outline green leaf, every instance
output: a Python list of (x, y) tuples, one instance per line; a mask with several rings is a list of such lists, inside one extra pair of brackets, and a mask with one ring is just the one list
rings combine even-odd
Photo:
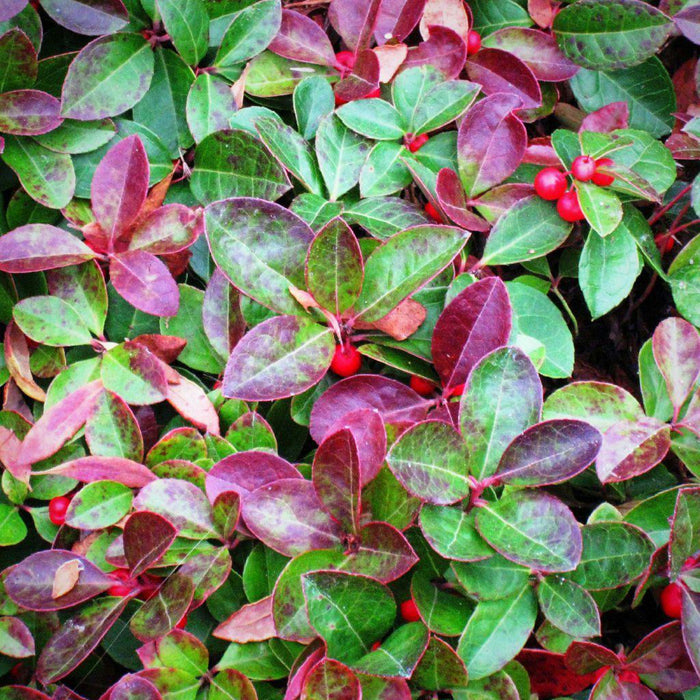
[(537, 603), (531, 587), (527, 585), (513, 596), (493, 601), (483, 601), (478, 604), (459, 641), (457, 652), (466, 665), (471, 680), (476, 680), (491, 675), (505, 666), (523, 647), (533, 629), (537, 614)]
[(111, 119), (106, 118), (98, 121), (79, 121), (66, 118), (59, 127), (47, 133), (34, 137), (41, 145), (51, 150), (61, 153), (77, 154), (90, 152), (102, 146), (111, 140), (116, 132), (116, 127)]
[(440, 586), (434, 584), (429, 573), (419, 568), (414, 574), (411, 581), (411, 595), (418, 609), (422, 619), (431, 631), (440, 635), (453, 637), (461, 635), (475, 606), (473, 602), (462, 595), (453, 591), (441, 590)]
[(320, 230), (310, 246), (306, 262), (308, 290), (320, 305), (338, 316), (353, 306), (360, 293), (364, 273), (362, 255), (359, 244), (353, 232), (341, 218), (335, 218)]
[(645, 571), (654, 548), (651, 540), (639, 529), (629, 524), (620, 522), (600, 522), (585, 525), (582, 530), (583, 550), (579, 565), (571, 575), (571, 579), (588, 590), (601, 590), (621, 587), (636, 580)]
[(468, 463), (469, 472), (479, 480), (494, 474), (504, 450), (514, 438), (539, 420), (542, 406), (542, 387), (535, 367), (523, 352), (513, 347), (504, 347), (496, 350), (483, 358), (471, 371), (467, 385), (460, 401), (459, 423), (466, 442), (469, 454)]
[(146, 350), (140, 346), (127, 343), (115, 347), (104, 354), (101, 369), (101, 377), (105, 388), (116, 393), (128, 403), (136, 405), (145, 405), (160, 402), (166, 398), (167, 390), (167, 385), (164, 372), (156, 359)]
[(427, 541), (436, 552), (446, 558), (461, 561), (475, 561), (490, 557), (494, 553), (492, 548), (485, 542), (475, 527), (475, 511), (465, 512), (460, 506), (450, 507), (437, 506), (427, 503), (422, 506), (420, 514), (420, 527)]
[(618, 197), (609, 190), (588, 182), (577, 183), (577, 189), (581, 208), (588, 222), (594, 230), (602, 236), (607, 236), (617, 228), (622, 218), (622, 205)]
[(517, 491), (508, 493), (496, 503), (489, 503), (480, 508), (476, 517), (476, 527), (487, 542), (504, 556), (519, 564), (541, 571), (554, 572), (571, 571), (578, 565), (581, 555), (581, 537), (578, 523), (567, 506), (553, 496), (541, 491)]
[(420, 106), (431, 91), (443, 82), (444, 77), (437, 69), (430, 65), (412, 67), (400, 72), (392, 83), (392, 96), (395, 107), (403, 118), (409, 132), (415, 131), (414, 120)]
[(362, 197), (372, 197), (392, 194), (408, 186), (412, 182), (413, 176), (401, 158), (407, 152), (402, 144), (391, 142), (379, 142), (372, 149), (361, 171), (359, 182)]
[(329, 77), (338, 75), (333, 69), (325, 66), (317, 66), (306, 63), (293, 61), (268, 51), (264, 51), (251, 60), (246, 81), (246, 92), (255, 97), (270, 97), (288, 95), (292, 93), (297, 85), (302, 79), (316, 75)]
[(228, 128), (230, 115), (236, 111), (236, 103), (229, 84), (222, 79), (207, 73), (202, 73), (196, 78), (189, 91), (186, 103), (186, 120), (191, 133), (197, 143), (203, 140), (208, 135)]
[(362, 135), (375, 140), (393, 140), (402, 138), (406, 132), (406, 128), (400, 113), (390, 103), (378, 98), (372, 98), (361, 100), (354, 100), (340, 107), (336, 113), (345, 126)]
[(331, 201), (335, 200), (347, 192), (358, 182), (361, 170), (371, 147), (367, 141), (350, 130), (335, 115), (331, 114), (321, 119), (316, 136), (316, 152), (319, 164)]
[(304, 270), (307, 252), (313, 238), (313, 232), (305, 222), (289, 210), (273, 203), (241, 198), (212, 203), (205, 210), (205, 228), (213, 259), (229, 280), (242, 292), (261, 304), (281, 313), (297, 313), (301, 309), (290, 293), (290, 285), (300, 288), (305, 287)]
[(201, 0), (155, 0), (163, 22), (173, 44), (186, 63), (190, 65), (197, 65), (203, 57), (208, 48), (208, 41), (209, 19), (205, 6)]
[(528, 582), (530, 574), (530, 569), (519, 565), (496, 553), (489, 558), (472, 562), (453, 562), (451, 566), (460, 584), (466, 592), (479, 600), (495, 600), (511, 596), (521, 590)]
[(205, 296), (203, 291), (189, 285), (181, 284), (179, 288), (180, 294), (180, 304), (176, 317), (160, 318), (160, 329), (162, 334), (187, 339), (187, 344), (178, 357), (179, 361), (196, 370), (217, 374), (223, 370), (223, 364), (208, 339), (204, 330), (202, 316), (202, 308)]
[(427, 217), (415, 205), (397, 197), (385, 197), (365, 198), (347, 207), (344, 212), (344, 217), (348, 223), (361, 225), (375, 238), (386, 239), (403, 230), (415, 226), (428, 223)]
[(290, 183), (283, 169), (257, 138), (245, 131), (233, 130), (213, 133), (203, 139), (198, 145), (195, 152), (195, 165), (190, 179), (192, 191), (200, 202), (205, 205), (229, 197), (255, 197), (271, 201), (277, 199), (290, 189)]
[(500, 217), (488, 237), (481, 262), (483, 265), (510, 264), (535, 259), (556, 249), (568, 236), (571, 230), (571, 225), (563, 220), (558, 214), (553, 204), (538, 197), (533, 196), (522, 199)]
[(428, 644), (429, 634), (425, 626), (419, 622), (415, 622), (401, 626), (386, 639), (377, 650), (371, 652), (351, 666), (356, 670), (381, 677), (394, 678), (410, 678)]
[(689, 321), (695, 325), (700, 325), (700, 266), (693, 256), (698, 247), (696, 241), (700, 241), (700, 236), (692, 240), (678, 255), (669, 269), (669, 279), (674, 301), (679, 312)]
[(413, 227), (393, 236), (373, 251), (366, 262), (364, 284), (356, 307), (361, 320), (370, 323), (381, 319), (445, 268), (463, 247), (469, 237), (469, 233), (455, 227), (426, 225)]
[(89, 344), (92, 338), (89, 330), (82, 318), (74, 308), (64, 300), (54, 296), (38, 296), (24, 299), (17, 303), (12, 311), (16, 323), (24, 333), (37, 342), (51, 346), (84, 345)]
[(700, 535), (696, 527), (700, 510), (700, 488), (682, 488), (678, 493), (674, 511), (670, 545), (670, 560), (669, 573), (672, 578), (678, 576), (688, 558), (695, 555), (700, 546)]
[(218, 67), (228, 67), (242, 63), (259, 54), (268, 46), (279, 30), (281, 23), (281, 7), (280, 0), (260, 0), (244, 7), (234, 15), (221, 41), (214, 63)]
[(119, 457), (141, 462), (143, 457), (143, 440), (139, 425), (133, 413), (126, 403), (114, 393), (104, 392), (97, 397), (94, 410), (86, 424), (86, 439), (90, 448), (90, 452), (94, 455)]
[(481, 88), (478, 84), (462, 80), (451, 80), (436, 85), (428, 91), (417, 105), (413, 116), (412, 129), (413, 133), (418, 134), (428, 133), (455, 120), (469, 108), (476, 98)]
[(622, 302), (629, 294), (637, 277), (641, 272), (642, 266), (635, 241), (623, 226), (604, 238), (593, 232), (588, 235), (579, 260), (579, 282), (587, 304), (593, 319), (599, 318)]
[(134, 106), (147, 93), (154, 70), (154, 54), (149, 44), (140, 34), (117, 33), (96, 39), (83, 48), (70, 65), (63, 87), (62, 96), (62, 116), (83, 120), (99, 119), (120, 114)]
[(64, 207), (69, 203), (75, 191), (76, 177), (70, 156), (48, 150), (32, 139), (18, 136), (4, 135), (5, 143), (2, 159), (16, 174), (25, 190), (30, 197), (44, 206), (56, 209)]
[[(656, 56), (639, 65), (608, 72), (582, 69), (571, 79), (570, 84), (582, 109), (592, 112), (612, 102), (625, 101), (629, 107), (629, 123), (632, 128), (648, 131), (652, 137), (659, 137), (671, 132), (674, 121), (673, 113), (676, 109), (676, 99), (671, 80), (666, 69)], [(616, 163), (618, 159), (616, 152), (615, 157)]]
[(314, 138), (321, 120), (325, 116), (333, 112), (335, 104), (333, 91), (328, 81), (320, 76), (313, 76), (304, 79), (295, 87), (293, 95), (293, 102), (298, 128), (304, 138), (308, 140)]
[(227, 364), (222, 387), (224, 395), (248, 401), (264, 401), (287, 397), (298, 394), (316, 384), (326, 372), (332, 360), (335, 344), (332, 330), (299, 316), (279, 316), (267, 320), (253, 328), (235, 347)]
[(276, 119), (268, 118), (259, 118), (255, 125), (260, 137), (270, 151), (281, 164), (311, 192), (320, 195), (324, 194), (324, 186), (320, 171), (313, 151), (308, 144), (298, 132)]
[(387, 587), (371, 578), (339, 572), (321, 571), (306, 574), (302, 577), (309, 618), (313, 627), (326, 642), (329, 656), (347, 663), (353, 663), (369, 652), (372, 643), (386, 633), (394, 622), (396, 607), (392, 593)]
[(157, 133), (167, 148), (171, 158), (178, 158), (182, 150), (192, 145), (193, 139), (189, 130), (186, 118), (186, 102), (189, 91), (195, 79), (194, 71), (174, 52), (166, 49), (158, 48), (154, 53), (155, 66), (153, 76), (148, 91), (133, 109), (134, 120)]
[(500, 0), (496, 4), (491, 0), (471, 0), (470, 7), (474, 16), (474, 28), (485, 36), (505, 27), (512, 26), (519, 26), (528, 27), (532, 25), (532, 21), (529, 16), (527, 10), (515, 0)]
[(19, 513), (17, 508), (4, 503), (0, 503), (0, 546), (11, 546), (23, 541), (27, 534), (27, 528)]
[(190, 578), (180, 573), (174, 573), (169, 576), (158, 590), (157, 595), (144, 602), (131, 619), (129, 626), (133, 635), (141, 641), (147, 642), (163, 636), (169, 632), (187, 611), (193, 597), (194, 585)]
[(654, 55), (667, 39), (673, 26), (669, 17), (648, 3), (637, 0), (580, 0), (562, 9), (554, 19), (553, 30), (562, 51), (574, 62), (586, 68), (597, 69), (620, 69), (635, 65)]
[(408, 491), (426, 501), (438, 505), (451, 504), (468, 496), (470, 487), (467, 470), (468, 453), (464, 440), (456, 430), (446, 423), (435, 421), (426, 421), (415, 425), (402, 434), (398, 441), (394, 444), (387, 458), (390, 469)]
[(549, 576), (541, 580), (537, 588), (537, 594), (541, 610), (547, 619), (560, 630), (573, 637), (582, 638), (597, 636), (601, 635), (600, 616), (595, 601), (589, 593), (583, 588), (561, 576)]
[(72, 499), (66, 515), (66, 522), (69, 526), (83, 530), (97, 530), (113, 525), (121, 520), (130, 510), (133, 498), (132, 490), (122, 484), (111, 481), (95, 481), (84, 486)]

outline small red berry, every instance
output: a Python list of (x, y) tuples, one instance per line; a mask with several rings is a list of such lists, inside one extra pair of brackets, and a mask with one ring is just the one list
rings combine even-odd
[(467, 55), (470, 56), (476, 54), (480, 50), (481, 46), (481, 36), (477, 31), (472, 30), (468, 32), (467, 39)]
[(429, 202), (425, 205), (424, 209), (427, 215), (434, 221), (439, 224), (444, 223), (441, 215), (432, 203)]
[(618, 674), (618, 680), (624, 682), (636, 684), (641, 684), (640, 678), (638, 674), (632, 671), (624, 670)]
[(350, 71), (353, 69), (356, 61), (356, 57), (354, 53), (350, 51), (341, 51), (335, 54), (336, 63), (336, 67), (338, 67), (341, 72)]
[(107, 590), (108, 595), (118, 597), (123, 597), (129, 594), (134, 589), (134, 582), (132, 579), (128, 570), (123, 568), (119, 568), (109, 573), (108, 576), (117, 582)]
[(581, 181), (589, 181), (594, 177), (596, 169), (596, 161), (591, 156), (583, 155), (575, 158), (572, 164), (571, 170), (574, 177)]
[(375, 651), (379, 649), (381, 646), (381, 641), (378, 640), (373, 643), (371, 647), (371, 651)]
[(422, 396), (429, 396), (434, 392), (436, 384), (416, 375), (412, 375), (410, 379), (410, 387), (417, 393)]
[(64, 524), (67, 510), (71, 500), (65, 496), (51, 498), (48, 508), (49, 520), (55, 525), (60, 526)]
[(660, 599), (663, 611), (668, 617), (677, 619), (681, 617), (682, 601), (681, 587), (676, 583), (671, 583), (665, 587), (661, 593)]
[(406, 145), (408, 149), (411, 153), (417, 152), (429, 139), (428, 134), (423, 134), (415, 136), (406, 137)]
[(671, 251), (675, 243), (673, 236), (664, 234), (657, 234), (654, 239), (656, 245), (662, 255)]
[(566, 191), (567, 187), (567, 179), (564, 173), (558, 169), (553, 167), (547, 167), (538, 172), (534, 180), (535, 191), (538, 196), (545, 200), (551, 201), (559, 199)]
[(616, 178), (612, 175), (598, 171), (599, 168), (607, 168), (614, 165), (614, 161), (609, 158), (601, 158), (595, 161), (596, 165), (596, 170), (592, 178), (592, 182), (597, 185), (603, 187), (611, 185)]
[(402, 602), (400, 606), (400, 610), (402, 618), (407, 622), (415, 622), (421, 619), (416, 605), (413, 599), (409, 599)]
[(180, 620), (175, 626), (176, 629), (181, 629), (181, 630), (185, 629), (188, 620), (187, 615), (184, 615)]
[(361, 355), (356, 348), (348, 343), (345, 345), (337, 345), (335, 349), (334, 355), (331, 363), (330, 368), (334, 373), (342, 377), (348, 377), (356, 374), (359, 370), (361, 365), (362, 359)]
[(585, 219), (585, 217), (579, 203), (577, 191), (572, 189), (561, 196), (557, 203), (557, 211), (562, 219), (568, 222), (574, 222)]

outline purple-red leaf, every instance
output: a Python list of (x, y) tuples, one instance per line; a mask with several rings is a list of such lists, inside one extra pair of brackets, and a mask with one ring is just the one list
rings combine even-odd
[(527, 145), (527, 133), (523, 124), (512, 112), (522, 105), (521, 98), (512, 94), (494, 94), (479, 101), (468, 111), (459, 128), (458, 135), (457, 154), (460, 178), (469, 198), (480, 194), (503, 181), (518, 167), (525, 153)]
[(342, 531), (331, 517), (324, 510), (311, 482), (299, 479), (282, 479), (259, 487), (243, 499), (242, 514), (247, 526), (255, 536), (268, 546), (286, 556), (292, 557), (312, 549), (332, 548), (341, 543)]
[(255, 602), (245, 605), (237, 610), (216, 628), (212, 633), (215, 637), (240, 644), (265, 640), (277, 636), (272, 613), (272, 596), (270, 595)]
[(544, 32), (534, 29), (513, 26), (501, 29), (489, 35), (484, 41), (484, 47), (501, 49), (512, 54), (528, 66), (537, 80), (556, 82), (570, 79), (578, 72), (579, 66), (574, 63), (561, 52), (554, 37)]
[(362, 690), (358, 678), (347, 666), (333, 659), (324, 658), (313, 667), (305, 678), (302, 693), (304, 700), (314, 700), (324, 698), (332, 698), (336, 700), (360, 700), (362, 696)]
[(685, 646), (696, 673), (700, 676), (700, 593), (694, 592), (683, 586), (682, 593), (682, 629)]
[(102, 390), (102, 384), (100, 380), (94, 380), (73, 392), (56, 404), (49, 408), (31, 429), (24, 438), (18, 459), (23, 464), (33, 464), (52, 455), (59, 450), (64, 443), (76, 434), (85, 423), (95, 408), (95, 400)]
[(0, 21), (6, 21), (18, 14), (27, 4), (28, 0), (4, 0), (2, 5), (0, 7)]
[(282, 17), (280, 30), (268, 47), (270, 51), (290, 59), (298, 61), (331, 66), (335, 66), (335, 55), (329, 38), (320, 26), (310, 18), (296, 11), (284, 9), (282, 13)]
[(580, 641), (574, 641), (568, 648), (565, 657), (566, 665), (574, 671), (580, 674), (585, 674), (593, 672), (603, 667), (608, 666), (616, 667), (620, 665), (620, 661), (615, 653), (603, 646), (592, 642)]
[(43, 470), (41, 474), (52, 474), (65, 476), (86, 483), (105, 480), (118, 482), (131, 488), (140, 488), (157, 479), (153, 472), (145, 466), (137, 462), (119, 457), (87, 456), (63, 463), (48, 470)]
[(378, 57), (374, 51), (368, 49), (358, 52), (352, 72), (337, 84), (334, 91), (337, 99), (347, 102), (366, 97), (369, 93), (378, 88), (380, 76), (380, 66)]
[(442, 168), (438, 174), (436, 189), (439, 205), (451, 220), (461, 227), (473, 231), (487, 232), (491, 226), (468, 208), (469, 202), (466, 196), (462, 183), (456, 172), (449, 168)]
[(602, 436), (598, 430), (584, 421), (565, 419), (556, 419), (539, 423), (529, 428), (513, 440), (504, 452), (495, 475), (501, 482), (518, 486), (542, 486), (569, 480), (584, 470), (595, 460), (602, 443)]
[(434, 364), (446, 390), (466, 382), (468, 374), (481, 358), (497, 348), (506, 344), (510, 335), (512, 311), (506, 288), (499, 277), (489, 277), (474, 283), (461, 292), (445, 309), (440, 316), (435, 326), (432, 342), (432, 352)]
[(542, 94), (537, 80), (528, 66), (522, 61), (507, 51), (484, 48), (466, 62), (467, 72), (469, 79), (481, 85), (485, 94), (492, 95), (503, 93), (516, 96), (520, 99), (522, 109), (535, 109), (542, 104)]
[(407, 69), (414, 66), (429, 65), (442, 72), (447, 79), (454, 79), (458, 77), (464, 67), (467, 54), (466, 44), (460, 36), (453, 30), (445, 27), (431, 26), (429, 39), (414, 47), (409, 48), (407, 57), (402, 65), (402, 69)]
[[(332, 386), (317, 400), (311, 414), (310, 431), (313, 438), (318, 444), (338, 424), (342, 417), (351, 412), (364, 408), (375, 409), (388, 426), (393, 426), (397, 432), (423, 419), (431, 405), (404, 383), (377, 375), (358, 375), (340, 381)], [(360, 440), (357, 447), (361, 448)]]
[(421, 18), (427, 0), (382, 0), (375, 26), (374, 35), (377, 44), (381, 45), (391, 41), (403, 41), (412, 31), (416, 26)]
[(26, 224), (0, 237), (0, 270), (9, 273), (26, 273), (53, 269), (81, 263), (96, 257), (95, 253), (75, 236), (66, 231), (47, 224)]
[(627, 656), (626, 668), (640, 674), (657, 673), (664, 670), (685, 654), (685, 650), (681, 630), (681, 625), (678, 621), (674, 621), (656, 629), (644, 637)]
[(693, 325), (681, 318), (666, 318), (656, 327), (652, 339), (653, 356), (665, 381), (669, 397), (674, 408), (674, 416), (677, 417), (680, 410), (700, 377), (700, 335)]
[(368, 48), (379, 14), (379, 10), (383, 0), (332, 0), (328, 9), (328, 18), (331, 24), (351, 50), (356, 51)]
[[(67, 550), (54, 549), (36, 552), (25, 559), (19, 564), (11, 568), (5, 580), (5, 587), (10, 598), (19, 605), (30, 610), (41, 611), (52, 611), (71, 607), (88, 600), (108, 589), (115, 582), (90, 561)], [(56, 598), (52, 596), (55, 576), (61, 566), (74, 561), (78, 562), (79, 570), (78, 580), (68, 592)]]
[(24, 89), (0, 94), (0, 132), (18, 135), (37, 135), (46, 133), (54, 129), (61, 124), (62, 120), (60, 116), (60, 101), (46, 92), (30, 89)]
[(181, 204), (171, 203), (160, 207), (154, 210), (134, 228), (129, 243), (129, 249), (134, 250), (138, 249), (155, 255), (170, 254), (178, 252), (190, 246), (198, 236), (196, 227), (197, 217), (191, 209)]
[(220, 494), (229, 491), (236, 491), (243, 501), (251, 492), (264, 485), (282, 479), (303, 478), (298, 470), (285, 460), (278, 456), (269, 452), (255, 451), (247, 451), (230, 455), (219, 462), (208, 472), (206, 480), (206, 490), (209, 500), (213, 503)]
[(125, 556), (129, 564), (132, 578), (135, 578), (145, 571), (162, 557), (174, 540), (177, 534), (176, 528), (163, 516), (153, 512), (141, 511), (131, 515), (124, 526), (123, 540)]
[(59, 631), (51, 638), (42, 651), (37, 663), (36, 675), (38, 680), (45, 685), (53, 683), (67, 675), (89, 655), (120, 616), (129, 601), (129, 597), (120, 598), (108, 597), (92, 603), (62, 625)]
[(406, 538), (399, 530), (385, 522), (371, 522), (361, 528), (358, 550), (352, 555), (352, 570), (375, 578), (383, 583), (388, 583), (399, 578), (409, 571), (419, 559)]
[(629, 128), (629, 107), (628, 103), (624, 101), (612, 102), (585, 116), (581, 124), (579, 131), (587, 131), (603, 133), (608, 133), (617, 129)]
[(61, 0), (42, 0), (42, 7), (52, 19), (62, 26), (76, 33), (88, 35), (104, 35), (113, 33), (125, 26), (129, 19), (128, 11), (121, 0), (79, 0), (78, 2)]
[(623, 420), (615, 424), (605, 432), (604, 441), (596, 461), (596, 470), (601, 483), (607, 483), (626, 480), (644, 473), (656, 466), (666, 455), (670, 447), (670, 427), (652, 417), (643, 417), (635, 422)]
[(317, 449), (312, 465), (312, 480), (318, 496), (325, 509), (340, 525), (346, 533), (357, 533), (359, 526), (361, 488), (358, 450), (351, 430), (343, 429), (326, 437)]
[(127, 674), (120, 679), (109, 691), (108, 700), (149, 700), (161, 700), (162, 696), (153, 683), (146, 679), (131, 674)]
[(227, 359), (235, 346), (245, 333), (246, 325), (240, 306), (240, 296), (238, 292), (229, 282), (221, 271), (217, 267), (210, 279), (206, 289), (202, 309), (202, 321), (204, 331), (211, 345), (222, 358)]
[(117, 292), (133, 306), (146, 313), (158, 316), (176, 316), (179, 306), (179, 289), (166, 265), (156, 256), (141, 250), (132, 250), (113, 257), (110, 264), (110, 280)]
[(149, 162), (142, 141), (138, 135), (132, 135), (119, 142), (111, 148), (97, 166), (91, 185), (92, 208), (98, 222), (104, 231), (114, 239), (119, 237), (136, 218), (146, 199), (149, 179)]

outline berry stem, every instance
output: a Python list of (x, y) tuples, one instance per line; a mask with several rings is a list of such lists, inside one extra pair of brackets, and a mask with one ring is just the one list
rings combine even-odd
[(692, 189), (692, 183), (685, 187), (677, 194), (665, 205), (662, 207), (648, 219), (648, 223), (651, 225), (657, 221), (683, 197)]

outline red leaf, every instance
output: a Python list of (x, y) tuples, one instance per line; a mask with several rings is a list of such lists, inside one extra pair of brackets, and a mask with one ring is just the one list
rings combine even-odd
[(416, 26), (421, 18), (427, 0), (382, 0), (374, 31), (374, 36), (377, 44), (381, 45), (391, 40), (402, 41), (407, 37)]
[(328, 18), (331, 24), (349, 48), (354, 51), (368, 48), (378, 17), (379, 10), (382, 0), (332, 0), (328, 10)]
[(282, 13), (282, 18), (280, 30), (268, 47), (270, 51), (290, 59), (298, 61), (331, 66), (335, 66), (335, 55), (329, 38), (320, 26), (307, 16), (295, 11), (284, 9)]
[(430, 38), (417, 46), (409, 48), (407, 57), (403, 64), (402, 68), (406, 69), (410, 67), (429, 64), (446, 75), (447, 80), (457, 78), (464, 67), (467, 54), (466, 44), (456, 32), (445, 27), (430, 26)]
[(177, 412), (197, 427), (214, 435), (220, 435), (219, 418), (216, 410), (204, 391), (199, 385), (181, 375), (163, 363), (163, 367), (166, 372), (168, 383), (166, 399)]
[(175, 316), (179, 307), (179, 290), (168, 268), (155, 256), (140, 250), (126, 252), (112, 258), (110, 264), (110, 280), (119, 294), (137, 309), (156, 316)]
[(618, 129), (628, 128), (629, 124), (629, 107), (627, 102), (622, 101), (620, 102), (612, 102), (585, 116), (579, 129), (580, 132), (587, 131), (604, 133), (608, 133)]
[(17, 385), (25, 394), (38, 401), (44, 402), (46, 396), (44, 391), (35, 381), (30, 370), (30, 355), (26, 337), (12, 320), (5, 329), (4, 342), (5, 359), (7, 368)]
[(374, 51), (368, 49), (360, 52), (357, 57), (352, 73), (337, 84), (335, 90), (336, 97), (347, 102), (364, 98), (379, 86), (380, 67), (378, 58)]
[(104, 480), (114, 481), (122, 484), (130, 488), (140, 488), (158, 479), (146, 466), (131, 460), (119, 457), (87, 456), (63, 463), (48, 470), (42, 471), (42, 474), (54, 474), (69, 477), (85, 483)]
[(107, 234), (115, 241), (136, 218), (146, 199), (149, 179), (149, 164), (144, 147), (138, 135), (132, 135), (119, 142), (111, 148), (97, 166), (91, 185), (91, 194), (93, 211), (98, 222)]
[(483, 48), (465, 63), (469, 79), (482, 85), (485, 94), (490, 95), (501, 93), (514, 95), (520, 98), (522, 109), (535, 109), (542, 104), (542, 94), (538, 83), (533, 73), (526, 64), (511, 53), (498, 49)]
[(37, 135), (46, 133), (58, 127), (62, 122), (60, 115), (60, 101), (47, 93), (39, 90), (24, 89), (4, 93), (0, 95), (0, 131), (10, 134), (21, 135)]
[(245, 605), (237, 610), (226, 620), (219, 625), (212, 633), (214, 637), (241, 644), (267, 640), (277, 635), (272, 614), (272, 596), (268, 596), (258, 601)]
[(597, 673), (578, 674), (568, 668), (564, 660), (564, 655), (537, 649), (523, 649), (516, 658), (526, 669), (530, 678), (531, 688), (542, 700), (554, 698), (579, 692), (593, 685), (597, 677)]
[(440, 206), (453, 222), (467, 230), (485, 232), (490, 229), (489, 224), (474, 213), (468, 209), (468, 201), (461, 182), (457, 174), (449, 168), (442, 168), (438, 174), (436, 191)]
[(135, 578), (159, 561), (176, 538), (177, 530), (166, 518), (159, 514), (147, 511), (141, 511), (132, 514), (126, 522), (123, 534), (124, 552), (130, 568), (131, 577)]

